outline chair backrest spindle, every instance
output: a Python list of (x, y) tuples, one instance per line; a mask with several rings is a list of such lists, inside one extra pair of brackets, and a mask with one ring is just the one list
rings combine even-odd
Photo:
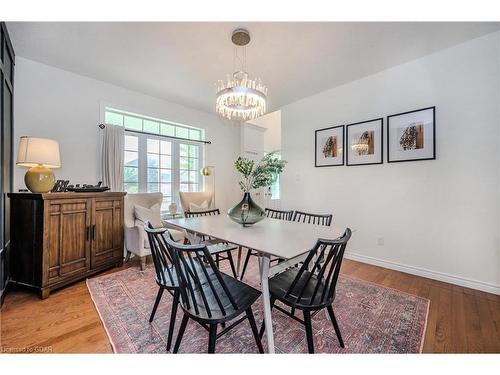
[(273, 209), (269, 208), (265, 208), (265, 210), (266, 216), (270, 218), (283, 220), (290, 221), (292, 218), (294, 211), (286, 211)]
[(318, 214), (308, 213), (300, 211), (295, 211), (293, 215), (292, 221), (305, 223), (326, 226), (330, 226), (332, 221), (333, 215), (331, 214)]
[(173, 268), (173, 257), (165, 240), (167, 238), (173, 241), (173, 240), (167, 228), (153, 228), (149, 222), (145, 222), (144, 228), (147, 234), (154, 265), (158, 281), (164, 285), (176, 286), (177, 281), (176, 281), (172, 272)]
[(220, 215), (220, 210), (216, 208), (216, 209), (207, 210), (203, 211), (185, 211), (184, 213), (186, 218), (196, 217), (209, 216)]

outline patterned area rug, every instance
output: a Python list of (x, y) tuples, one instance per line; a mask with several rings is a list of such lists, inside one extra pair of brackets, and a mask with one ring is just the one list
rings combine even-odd
[[(338, 282), (336, 296), (333, 306), (345, 344), (344, 349), (339, 346), (333, 327), (327, 316), (326, 309), (317, 314), (313, 319), (315, 353), (420, 353), (422, 347), (430, 301), (422, 298), (349, 277), (341, 276)], [(165, 353), (172, 296), (168, 292), (164, 293), (153, 323), (149, 325), (148, 321), (158, 289), (155, 282), (154, 267), (150, 264), (144, 272), (135, 267), (107, 275), (88, 279), (87, 284), (93, 300), (103, 323), (115, 353)], [(304, 329), (302, 325), (278, 311), (273, 309), (273, 323), (276, 353), (307, 353), (307, 344)], [(258, 353), (248, 322), (244, 321), (234, 329), (219, 339), (216, 344), (216, 353)], [(206, 353), (208, 345), (208, 333), (198, 324), (190, 320), (186, 329), (179, 351), (186, 353)], [(257, 260), (253, 256), (244, 280), (259, 289)], [(253, 307), (254, 312), (259, 328), (262, 321), (262, 304), (260, 298)], [(175, 340), (182, 316), (182, 312), (179, 308), (173, 340)], [(266, 351), (266, 341), (264, 336), (263, 344)]]

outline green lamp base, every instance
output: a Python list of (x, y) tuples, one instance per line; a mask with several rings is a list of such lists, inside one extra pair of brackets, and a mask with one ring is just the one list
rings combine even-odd
[(25, 177), (25, 183), (27, 187), (31, 192), (36, 193), (46, 193), (51, 191), (54, 186), (56, 181), (54, 173), (48, 168), (42, 165), (38, 165), (33, 167), (32, 167), (26, 172)]

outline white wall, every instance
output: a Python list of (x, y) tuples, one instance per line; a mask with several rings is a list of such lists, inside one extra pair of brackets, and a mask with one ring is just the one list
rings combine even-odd
[(270, 152), (277, 151), (281, 150), (281, 109), (264, 115), (248, 122), (255, 125), (266, 128), (264, 135), (264, 152)]
[[(282, 179), (282, 207), (288, 209), (302, 209), (314, 212), (333, 212), (335, 226), (342, 228), (348, 226), (356, 230), (348, 249), (351, 258), (488, 291), (500, 293), (499, 256), (499, 88), (499, 33), (494, 33), (414, 61), (304, 99), (282, 108), (282, 155), (289, 162)], [(433, 105), (437, 106), (437, 160), (387, 164), (384, 153), (384, 165), (314, 168), (314, 129), (383, 117), (388, 115)], [(385, 238), (385, 246), (376, 246), (377, 235)]]
[[(206, 156), (205, 165), (216, 165), (216, 189), (217, 204), (223, 211), (232, 206), (239, 197), (236, 174), (232, 165), (240, 150), (240, 134), (239, 125), (219, 120), (215, 115), (192, 109), (99, 81), (42, 64), (20, 57), (16, 57), (15, 103), (14, 113), (15, 117), (14, 137), (16, 144), (18, 137), (25, 135), (51, 138), (60, 142), (62, 169), (55, 170), (56, 178), (69, 179), (73, 183), (96, 183), (100, 178), (99, 153), (99, 142), (100, 102), (110, 103), (134, 112), (197, 127), (204, 128), (206, 139), (211, 140), (212, 144), (206, 146)], [(15, 167), (14, 180), (14, 189), (24, 188), (24, 168)]]

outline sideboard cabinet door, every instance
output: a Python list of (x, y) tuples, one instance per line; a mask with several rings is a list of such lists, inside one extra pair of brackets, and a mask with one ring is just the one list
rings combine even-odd
[(123, 208), (122, 210), (123, 199), (101, 198), (95, 198), (94, 202), (93, 217), (92, 238), (91, 265), (92, 269), (98, 268), (112, 261), (120, 261), (123, 256)]
[(90, 268), (90, 232), (92, 199), (81, 199), (77, 200), (73, 199), (61, 200), (45, 201), (45, 230), (44, 232), (46, 251), (47, 256), (43, 259), (48, 263), (48, 267), (44, 267), (47, 272), (43, 279), (50, 285), (65, 279), (74, 277), (81, 274), (85, 274)]

